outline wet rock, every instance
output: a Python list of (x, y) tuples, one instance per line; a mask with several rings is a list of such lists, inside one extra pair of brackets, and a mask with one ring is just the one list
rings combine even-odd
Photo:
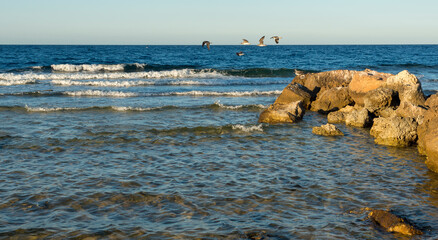
[(370, 133), (375, 139), (376, 144), (391, 146), (397, 146), (402, 147), (409, 146), (415, 143), (417, 139), (417, 129), (418, 125), (416, 121), (412, 118), (406, 118), (395, 116), (396, 117), (385, 118), (381, 117), (374, 119), (374, 123), (371, 129)]
[(348, 88), (346, 87), (335, 87), (319, 93), (316, 99), (311, 105), (311, 111), (315, 111), (323, 113), (327, 113), (338, 110), (348, 105), (353, 104), (353, 101), (349, 95)]
[(364, 102), (364, 107), (370, 111), (372, 113), (377, 113), (382, 110), (391, 107), (397, 106), (399, 103), (398, 95), (397, 94), (394, 90), (386, 88), (380, 87), (378, 88), (370, 91), (366, 93), (365, 94), (363, 98)]
[(346, 115), (353, 111), (355, 108), (352, 106), (347, 106), (335, 112), (330, 112), (327, 117), (328, 123), (345, 123), (345, 119)]
[(418, 126), (418, 149), (420, 153), (427, 156), (426, 164), (429, 169), (433, 171), (438, 173), (438, 106), (434, 106), (429, 109), (424, 115), (423, 123)]
[(425, 100), (425, 105), (429, 107), (438, 106), (438, 93), (437, 93), (435, 94), (434, 94), (428, 97), (426, 101)]
[(414, 235), (421, 235), (422, 233), (421, 231), (417, 229), (402, 218), (399, 217), (393, 214), (388, 211), (382, 210), (371, 210), (368, 215), (370, 219), (371, 219), (379, 225), (383, 227), (386, 231), (390, 232), (394, 232), (402, 234), (411, 236)]
[(262, 112), (259, 118), (259, 122), (264, 123), (268, 123), (272, 124), (279, 123), (293, 123), (301, 120), (305, 112), (302, 101), (297, 101), (292, 103), (284, 104), (274, 103), (267, 109)]
[(323, 92), (329, 89), (337, 87), (347, 87), (349, 84), (353, 76), (357, 71), (347, 70), (335, 70), (331, 71), (316, 73), (310, 73), (297, 75), (293, 80), (293, 83), (298, 83), (304, 86), (316, 95), (319, 91)]
[(302, 101), (303, 103), (304, 108), (309, 109), (311, 101), (314, 99), (314, 94), (308, 89), (302, 85), (297, 83), (291, 83), (286, 87), (285, 87), (280, 95), (276, 100), (275, 103), (282, 104), (287, 104), (298, 101)]
[(325, 136), (341, 136), (345, 135), (334, 125), (329, 123), (325, 125), (321, 125), (320, 127), (313, 127), (312, 132), (313, 134)]
[(345, 121), (346, 125), (351, 126), (364, 128), (365, 127), (369, 127), (371, 124), (372, 119), (368, 110), (364, 108), (358, 108), (360, 109), (355, 108), (350, 112), (345, 115)]
[(364, 106), (364, 98), (366, 94), (370, 91), (377, 89), (383, 86), (386, 80), (393, 75), (388, 73), (381, 73), (367, 69), (365, 70), (356, 72), (353, 76), (351, 81), (348, 86), (350, 95), (354, 102), (360, 106)]
[(401, 102), (409, 102), (416, 105), (424, 105), (425, 101), (425, 97), (421, 87), (421, 84), (417, 77), (405, 70), (396, 75), (388, 77), (384, 85), (386, 87), (394, 90), (398, 92), (399, 98)]
[(423, 122), (424, 116), (427, 110), (425, 107), (421, 106), (415, 105), (409, 102), (402, 102), (396, 110), (395, 112), (397, 116), (404, 117), (414, 118), (417, 122), (419, 124), (421, 124)]

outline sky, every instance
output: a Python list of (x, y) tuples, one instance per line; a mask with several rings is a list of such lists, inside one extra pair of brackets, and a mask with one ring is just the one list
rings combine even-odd
[(266, 35), (266, 40), (275, 35), (281, 36), (280, 44), (300, 45), (305, 44), (438, 44), (438, 0), (369, 0), (365, 1), (351, 0), (278, 0), (271, 1), (247, 0), (104, 0), (0, 0), (0, 44), (138, 44), (142, 45), (171, 44), (185, 45), (199, 44), (206, 39), (217, 45), (229, 45), (238, 44), (245, 38), (255, 45), (261, 36)]

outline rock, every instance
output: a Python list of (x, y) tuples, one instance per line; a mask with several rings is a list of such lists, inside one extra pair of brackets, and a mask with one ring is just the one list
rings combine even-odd
[(298, 101), (303, 101), (303, 104), (304, 108), (309, 109), (311, 101), (313, 100), (314, 96), (314, 94), (308, 89), (302, 85), (297, 83), (290, 83), (289, 85), (285, 87), (280, 95), (276, 100), (275, 103), (282, 104), (286, 104)]
[(346, 115), (352, 112), (355, 108), (352, 106), (347, 106), (335, 112), (330, 112), (327, 117), (328, 123), (344, 123)]
[(425, 107), (415, 105), (409, 102), (402, 102), (399, 107), (395, 110), (396, 115), (402, 117), (406, 117), (413, 118), (418, 122), (416, 123), (421, 124), (423, 122), (424, 116), (427, 110)]
[(411, 74), (406, 70), (404, 70), (396, 75), (388, 77), (384, 85), (386, 87), (394, 90), (398, 92), (399, 98), (401, 102), (409, 102), (416, 105), (424, 105), (425, 101), (425, 97), (421, 87), (421, 83), (415, 75)]
[(313, 127), (312, 132), (313, 134), (325, 136), (342, 136), (344, 135), (335, 125), (327, 123), (326, 125), (323, 125), (319, 127)]
[(323, 92), (329, 89), (336, 87), (347, 87), (351, 80), (353, 76), (357, 71), (347, 70), (335, 70), (331, 71), (316, 73), (310, 73), (297, 75), (292, 82), (294, 83), (298, 83), (304, 86), (316, 95), (319, 91)]
[(287, 104), (282, 104), (274, 103), (267, 109), (262, 112), (259, 118), (259, 122), (264, 123), (268, 123), (272, 124), (279, 123), (293, 123), (301, 120), (304, 114), (305, 110), (303, 106), (303, 101), (297, 101)]
[(396, 146), (403, 147), (411, 145), (415, 143), (417, 139), (417, 129), (418, 125), (416, 121), (412, 118), (406, 118), (395, 116), (396, 117), (386, 118), (381, 117), (374, 119), (374, 123), (371, 129), (370, 133), (375, 139), (376, 144), (392, 146)]
[(360, 127), (364, 128), (365, 127), (369, 127), (371, 124), (371, 118), (368, 110), (364, 108), (359, 108), (361, 109), (355, 109), (349, 113), (348, 112), (345, 116), (345, 124), (349, 126)]
[(371, 90), (366, 93), (365, 94), (363, 98), (365, 108), (372, 113), (378, 112), (381, 110), (391, 107), (396, 106), (399, 104), (399, 100), (397, 94), (394, 90), (386, 88), (380, 87), (379, 88)]
[(432, 95), (427, 98), (425, 102), (425, 105), (429, 107), (438, 106), (438, 93), (436, 93)]
[(351, 81), (348, 86), (350, 95), (354, 102), (360, 106), (364, 106), (364, 97), (367, 92), (371, 91), (383, 86), (388, 77), (393, 76), (392, 74), (386, 73), (381, 73), (367, 69), (364, 71), (356, 72), (353, 76)]
[(391, 232), (401, 233), (402, 234), (411, 236), (414, 235), (422, 235), (423, 233), (410, 224), (408, 223), (403, 219), (387, 211), (383, 210), (371, 210), (368, 215), (370, 219), (371, 219), (379, 225), (383, 227), (386, 231)]
[(418, 149), (420, 153), (427, 156), (426, 164), (429, 169), (433, 171), (438, 173), (438, 106), (434, 106), (427, 111), (424, 116), (423, 123), (418, 126)]
[(338, 110), (348, 105), (353, 104), (353, 101), (349, 95), (347, 87), (335, 87), (319, 93), (317, 99), (313, 102), (312, 102), (310, 110), (313, 111), (317, 111), (322, 113), (326, 113)]

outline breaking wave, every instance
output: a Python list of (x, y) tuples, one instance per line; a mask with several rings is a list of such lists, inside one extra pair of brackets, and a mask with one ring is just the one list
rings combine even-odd
[(83, 91), (70, 91), (64, 92), (65, 95), (77, 97), (85, 96), (104, 97), (117, 97), (115, 98), (124, 97), (135, 97), (139, 95), (136, 93), (128, 92), (114, 91), (110, 91), (90, 90), (85, 90)]
[(0, 86), (7, 86), (18, 85), (35, 84), (36, 82), (36, 80), (0, 80)]

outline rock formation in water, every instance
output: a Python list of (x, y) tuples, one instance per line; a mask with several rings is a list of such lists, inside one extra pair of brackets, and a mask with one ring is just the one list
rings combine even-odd
[(312, 132), (313, 134), (325, 136), (341, 136), (345, 135), (334, 125), (329, 123), (328, 124), (320, 126), (321, 127), (313, 127)]
[(370, 132), (377, 144), (402, 147), (418, 143), (419, 152), (427, 156), (426, 165), (433, 171), (438, 172), (438, 93), (426, 98), (424, 94), (420, 83), (416, 76), (405, 70), (395, 75), (387, 73), (381, 73), (367, 69), (363, 71), (337, 70), (317, 73), (299, 74), (293, 80), (282, 92), (275, 102), (260, 115), (259, 122), (270, 123), (292, 123), (302, 119), (305, 109), (327, 114), (328, 123), (344, 123), (350, 126), (365, 128), (372, 127)]
[(393, 214), (388, 211), (382, 210), (371, 210), (368, 215), (370, 219), (371, 219), (379, 225), (383, 227), (386, 231), (391, 232), (401, 233), (402, 234), (411, 236), (414, 235), (422, 235), (422, 232), (410, 224), (408, 223), (403, 219)]

